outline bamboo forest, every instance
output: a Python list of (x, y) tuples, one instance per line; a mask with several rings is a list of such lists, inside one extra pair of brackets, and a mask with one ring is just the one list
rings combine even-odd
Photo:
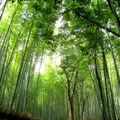
[(120, 120), (120, 0), (0, 0), (0, 119), (5, 120), (11, 119), (22, 120)]

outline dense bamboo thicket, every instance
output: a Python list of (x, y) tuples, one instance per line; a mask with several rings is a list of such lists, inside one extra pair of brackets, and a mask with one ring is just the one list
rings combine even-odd
[[(15, 117), (19, 117), (23, 115), (27, 120), (27, 115), (33, 116), (29, 118), (38, 118), (41, 120), (119, 120), (120, 118), (120, 45), (120, 0), (2, 0), (0, 3), (0, 106), (1, 110), (0, 114), (9, 117), (8, 113)], [(14, 111), (15, 115), (11, 112)]]

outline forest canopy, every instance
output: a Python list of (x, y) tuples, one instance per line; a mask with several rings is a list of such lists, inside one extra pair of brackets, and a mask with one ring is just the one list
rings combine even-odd
[(23, 113), (42, 120), (115, 120), (120, 120), (120, 74), (120, 8), (120, 0), (0, 0), (0, 92), (0, 107), (8, 111), (13, 111), (20, 114)]

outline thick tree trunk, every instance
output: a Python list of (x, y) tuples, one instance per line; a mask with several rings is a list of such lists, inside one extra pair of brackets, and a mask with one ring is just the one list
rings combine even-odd
[(110, 118), (108, 119), (112, 119), (111, 120), (113, 119), (116, 120), (116, 112), (115, 108), (114, 97), (111, 85), (109, 74), (107, 63), (106, 57), (104, 49), (104, 44), (102, 40), (101, 41), (101, 46), (102, 52), (103, 62), (103, 66), (104, 70), (103, 68), (104, 72), (105, 84), (106, 91), (107, 101), (108, 113)]
[(73, 98), (69, 98), (70, 108), (71, 116), (71, 120), (74, 120), (74, 102)]
[(108, 118), (105, 104), (105, 98), (103, 88), (100, 77), (98, 72), (97, 61), (96, 56), (97, 58), (96, 53), (96, 51), (94, 51), (94, 56), (95, 70), (96, 76), (98, 83), (99, 90), (101, 98), (102, 106), (101, 106), (103, 117), (104, 120), (107, 120)]

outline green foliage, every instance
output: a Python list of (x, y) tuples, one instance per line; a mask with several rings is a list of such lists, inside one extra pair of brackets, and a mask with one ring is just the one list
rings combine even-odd
[[(120, 48), (120, 41), (119, 39), (120, 35), (119, 31), (120, 27), (116, 18), (115, 13), (117, 14), (119, 20), (119, 2), (115, 0), (111, 3), (115, 12), (113, 13), (107, 1), (93, 0), (42, 0), (8, 0), (5, 8), (4, 13), (0, 22), (0, 92), (0, 106), (4, 107), (9, 110), (13, 109), (17, 112), (31, 113), (34, 118), (35, 116), (43, 120), (81, 120), (93, 117), (97, 119), (100, 118), (106, 120), (106, 119), (113, 120), (119, 120), (119, 87), (120, 82), (119, 78)], [(57, 57), (53, 56), (57, 55)]]

